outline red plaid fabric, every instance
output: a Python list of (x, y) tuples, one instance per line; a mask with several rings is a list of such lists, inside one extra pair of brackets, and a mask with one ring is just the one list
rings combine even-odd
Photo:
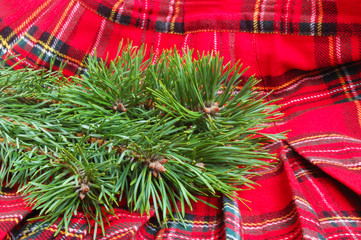
[[(261, 185), (239, 193), (241, 197), (250, 201), (247, 208), (243, 203), (224, 198), (206, 199), (219, 208), (215, 209), (200, 203), (196, 204), (193, 211), (187, 210), (185, 226), (175, 222), (168, 222), (167, 226), (158, 224), (153, 216), (142, 216), (120, 208), (116, 210), (116, 216), (109, 216), (110, 225), (106, 229), (106, 235), (98, 234), (97, 239), (323, 239), (361, 239), (361, 186), (360, 182), (361, 162), (361, 6), (360, 0), (225, 0), (221, 1), (147, 0), (138, 1), (118, 0), (0, 0), (0, 53), (4, 59), (11, 55), (19, 55), (11, 64), (20, 59), (25, 58), (21, 66), (49, 67), (49, 60), (56, 56), (58, 67), (61, 62), (68, 62), (65, 75), (83, 74), (88, 57), (96, 52), (99, 57), (115, 57), (121, 39), (129, 39), (136, 45), (146, 44), (157, 52), (175, 45), (179, 48), (189, 47), (201, 51), (217, 50), (228, 61), (235, 62), (240, 60), (250, 68), (245, 77), (254, 74), (261, 79), (260, 89), (267, 92), (272, 91), (270, 99), (278, 99), (285, 117), (268, 131), (277, 132), (290, 130), (287, 140), (267, 146), (278, 155), (278, 165), (259, 172), (263, 174), (252, 179)], [(21, 239), (50, 239), (56, 228), (56, 223), (33, 232), (38, 223), (30, 223), (25, 220), (38, 214), (26, 205), (21, 197), (11, 192), (3, 191), (0, 196), (0, 238)], [(73, 221), (68, 236), (61, 232), (55, 239), (92, 239), (83, 216), (79, 214)]]

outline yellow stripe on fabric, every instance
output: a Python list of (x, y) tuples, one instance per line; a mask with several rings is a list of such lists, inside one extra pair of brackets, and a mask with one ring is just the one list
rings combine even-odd
[[(68, 17), (68, 13), (71, 7), (72, 7), (75, 0), (72, 0), (67, 7), (63, 13), (61, 17), (56, 26), (52, 32), (52, 35), (55, 36), (56, 32), (57, 32), (59, 27), (62, 25), (64, 20), (67, 15)], [(51, 38), (50, 37), (48, 41), (50, 42)]]
[(231, 208), (236, 211), (238, 210), (236, 205), (232, 204), (228, 202), (224, 203), (224, 206), (227, 206)]
[(147, 223), (147, 224), (156, 229), (157, 227), (158, 229), (158, 226), (150, 222)]
[(0, 222), (12, 221), (16, 221), (14, 222), (19, 223), (19, 219), (17, 218), (2, 218), (1, 217)]
[(120, 4), (124, 2), (124, 0), (120, 0), (116, 3), (115, 3), (111, 11), (111, 14), (109, 20), (113, 21), (114, 16), (116, 11), (118, 8)]
[[(63, 230), (62, 229), (59, 233), (66, 235), (66, 236), (75, 237), (79, 239), (83, 239), (83, 235), (81, 234), (77, 234), (69, 232), (67, 233)], [(59, 231), (58, 230), (58, 229), (53, 227), (49, 227), (45, 229), (53, 232)]]
[(219, 220), (211, 221), (197, 221), (183, 220), (186, 222), (197, 224), (202, 224), (207, 225), (212, 224), (214, 225), (219, 223), (224, 220), (217, 219)]
[(351, 140), (354, 139), (346, 135), (336, 134), (321, 134), (323, 135), (319, 135), (307, 137), (302, 138), (292, 141), (288, 142), (291, 144), (297, 143), (300, 142), (307, 140), (318, 139), (316, 138), (331, 137), (341, 137), (346, 138)]
[(261, 0), (257, 0), (255, 5), (255, 9), (253, 19), (254, 17), (253, 21), (254, 33), (258, 33), (259, 32), (258, 29), (258, 22), (257, 18), (258, 19), (260, 4)]
[[(284, 167), (280, 164), (278, 164), (275, 168), (271, 168), (268, 170), (263, 171), (259, 172), (256, 172), (262, 175), (263, 176), (267, 174), (269, 174), (275, 172), (281, 168), (282, 167)], [(247, 178), (247, 179), (251, 179), (256, 177), (260, 177), (257, 175), (252, 175), (248, 177)]]
[[(47, 44), (41, 41), (39, 39), (37, 43), (39, 43), (45, 48), (50, 51), (57, 52), (56, 55), (57, 55), (63, 58), (71, 61), (79, 65), (80, 66), (85, 67), (85, 65), (80, 61), (76, 59), (72, 58), (67, 55), (61, 54), (63, 53), (58, 52), (54, 49), (47, 45), (45, 45)], [(33, 38), (33, 37), (26, 33), (25, 35), (30, 39), (35, 42), (36, 40), (37, 42), (37, 40)]]
[(335, 37), (331, 36), (327, 39), (329, 39), (329, 54), (330, 62), (331, 66), (335, 65), (335, 61), (334, 46), (334, 38)]
[(309, 170), (311, 171), (303, 172), (303, 173), (296, 176), (297, 179), (303, 176), (314, 173), (315, 173), (319, 172), (315, 170)]
[(347, 88), (347, 86), (343, 77), (342, 74), (338, 68), (335, 69), (335, 70), (337, 74), (338, 78), (339, 77), (341, 85), (348, 100), (351, 100), (352, 98)]
[[(54, 37), (60, 26), (62, 25), (65, 18), (68, 14), (69, 11), (73, 5), (75, 0), (72, 0), (68, 5), (64, 12), (63, 13), (57, 24), (53, 30), (46, 43), (46, 45), (50, 45), (49, 44)], [(35, 65), (38, 65), (40, 61), (45, 53), (45, 51), (42, 51), (40, 55), (40, 56), (37, 57), (37, 61), (36, 61)]]
[(130, 233), (134, 236), (135, 232), (133, 229), (130, 230), (120, 235), (116, 236), (112, 238), (109, 239), (113, 240), (121, 238), (126, 235)]
[[(212, 224), (216, 224), (224, 220), (218, 219), (214, 221), (196, 221), (184, 219), (183, 221), (186, 222), (196, 224), (202, 224), (207, 225)], [(177, 221), (179, 221), (179, 219), (177, 218), (174, 219)]]
[(302, 202), (306, 205), (310, 206), (311, 208), (311, 204), (306, 200), (298, 196), (294, 196), (293, 198), (294, 200), (298, 200)]
[(338, 216), (334, 216), (336, 217), (329, 217), (317, 219), (320, 221), (338, 220), (361, 220), (361, 217), (354, 217), (350, 216), (346, 217)]
[(33, 14), (24, 21), (23, 20), (22, 24), (17, 27), (12, 34), (9, 35), (6, 39), (6, 41), (10, 41), (8, 40), (16, 33), (17, 33), (23, 28), (34, 18), (52, 1), (50, 0), (48, 0), (42, 4)]
[[(220, 219), (218, 219), (214, 221), (196, 221), (184, 219), (183, 221), (188, 223), (195, 224), (209, 225), (210, 224), (214, 225), (219, 223), (224, 220)], [(150, 222), (148, 222), (149, 225), (154, 228), (155, 228), (159, 227), (155, 225)], [(235, 206), (230, 204), (230, 206), (235, 207)], [(179, 219), (175, 218), (176, 221)]]
[(356, 100), (358, 101), (355, 101), (356, 106), (357, 110), (358, 121), (360, 126), (360, 130), (361, 128), (361, 106), (360, 101)]
[[(0, 34), (0, 41), (1, 41), (3, 45), (6, 45), (4, 46), (8, 49), (10, 49), (10, 45), (9, 45), (7, 40), (6, 42), (6, 38), (5, 40)], [(13, 33), (10, 35), (13, 35), (14, 31)]]
[(286, 215), (281, 217), (268, 220), (258, 223), (242, 223), (242, 225), (249, 226), (261, 226), (265, 224), (274, 222), (278, 221), (283, 220), (291, 216), (296, 212), (296, 208), (294, 207), (291, 212)]
[(309, 73), (307, 74), (301, 75), (283, 84), (276, 87), (261, 87), (263, 86), (257, 87), (259, 90), (271, 90), (273, 91), (282, 89), (289, 86), (290, 85), (298, 81), (303, 78), (310, 76), (315, 75), (315, 73)]
[(323, 35), (322, 34), (322, 24), (323, 16), (322, 1), (324, 0), (319, 0), (318, 3), (319, 14), (318, 19), (317, 31), (319, 36)]
[(314, 164), (324, 163), (325, 164), (339, 166), (345, 168), (349, 170), (355, 170), (353, 171), (361, 170), (361, 167), (348, 167), (340, 163), (326, 161), (324, 160), (318, 160), (314, 161), (310, 161)]
[(1, 196), (2, 195), (11, 196), (15, 196), (18, 194), (14, 193), (8, 193), (0, 191)]
[(178, 0), (177, 2), (176, 0), (175, 7), (175, 13), (171, 21), (170, 30), (171, 33), (175, 32), (174, 31), (174, 27), (176, 18), (178, 17), (179, 11), (180, 0)]

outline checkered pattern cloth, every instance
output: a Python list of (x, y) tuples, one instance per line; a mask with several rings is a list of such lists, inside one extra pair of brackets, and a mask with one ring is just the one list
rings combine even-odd
[[(187, 210), (185, 226), (175, 222), (168, 222), (167, 226), (158, 224), (153, 216), (142, 216), (122, 208), (116, 209), (116, 216), (110, 216), (105, 236), (98, 234), (98, 239), (286, 239), (361, 239), (361, 60), (361, 2), (357, 0), (207, 0), (201, 1), (183, 0), (0, 0), (0, 55), (5, 59), (12, 55), (20, 55), (9, 64), (25, 58), (21, 66), (49, 67), (49, 60), (56, 56), (56, 66), (67, 60), (65, 75), (82, 74), (85, 70), (88, 57), (96, 52), (102, 58), (115, 56), (121, 39), (129, 39), (136, 45), (146, 44), (158, 54), (162, 49), (171, 48), (175, 45), (179, 48), (189, 47), (201, 51), (217, 50), (228, 61), (234, 62), (241, 60), (245, 66), (251, 66), (245, 77), (254, 73), (261, 80), (260, 89), (267, 92), (272, 91), (271, 99), (277, 98), (284, 116), (283, 120), (268, 130), (278, 132), (290, 130), (287, 140), (269, 145), (269, 149), (276, 154), (279, 160), (277, 165), (260, 171), (261, 175), (253, 178), (260, 186), (238, 193), (241, 197), (250, 201), (247, 208), (243, 203), (224, 198), (203, 198), (219, 208), (215, 209), (200, 203), (196, 204), (193, 211)], [(51, 239), (57, 228), (57, 223), (34, 231), (38, 223), (26, 221), (37, 214), (12, 189), (3, 189), (0, 195), (0, 238), (17, 239)], [(62, 232), (54, 239), (91, 239), (84, 216), (79, 213), (70, 226), (68, 236)]]

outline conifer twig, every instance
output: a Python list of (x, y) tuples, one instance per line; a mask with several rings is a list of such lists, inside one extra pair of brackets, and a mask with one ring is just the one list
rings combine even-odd
[[(215, 196), (222, 194), (231, 198), (238, 198), (237, 193), (243, 185), (250, 186), (254, 184), (248, 177), (255, 169), (269, 165), (266, 160), (275, 158), (263, 147), (268, 143), (283, 138), (283, 134), (267, 134), (259, 132), (271, 122), (280, 117), (275, 104), (266, 101), (266, 97), (255, 90), (257, 82), (252, 76), (246, 83), (240, 80), (244, 71), (241, 64), (224, 64), (218, 53), (198, 54), (196, 58), (192, 50), (180, 52), (175, 49), (163, 52), (153, 65), (146, 56), (145, 47), (134, 47), (129, 44), (121, 47), (120, 56), (108, 63), (95, 57), (89, 59), (88, 72), (80, 77), (72, 77), (68, 82), (59, 71), (33, 70), (29, 69), (15, 70), (4, 66), (0, 68), (0, 177), (2, 186), (19, 186), (19, 190), (34, 208), (40, 211), (38, 219), (42, 219), (43, 223), (51, 224), (60, 218), (58, 234), (63, 227), (67, 231), (72, 218), (79, 210), (84, 212), (90, 228), (94, 227), (95, 235), (98, 226), (105, 232), (106, 215), (113, 213), (113, 208), (124, 197), (129, 210), (149, 214), (152, 208), (159, 223), (172, 219), (183, 222), (186, 206), (192, 209), (192, 203), (199, 201), (198, 195)], [(236, 86), (243, 86), (239, 91)]]

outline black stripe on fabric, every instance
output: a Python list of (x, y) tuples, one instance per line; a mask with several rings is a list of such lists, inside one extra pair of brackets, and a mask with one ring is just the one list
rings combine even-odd
[(324, 35), (334, 35), (337, 31), (337, 24), (335, 23), (322, 23), (321, 26), (321, 34)]
[(38, 30), (39, 28), (37, 26), (33, 25), (34, 26), (31, 26), (27, 33), (31, 36), (35, 36), (34, 35)]
[(97, 13), (106, 18), (109, 19), (111, 15), (111, 9), (103, 5), (104, 4), (99, 4), (98, 6)]
[[(131, 21), (131, 16), (127, 15), (121, 15), (117, 12), (115, 12), (113, 17), (114, 21), (115, 22), (119, 23), (123, 25), (129, 25)], [(104, 17), (108, 19), (110, 19), (112, 11), (113, 10), (103, 4), (99, 4), (98, 6), (97, 13)]]
[(246, 31), (253, 32), (254, 30), (254, 28), (253, 21), (249, 20), (241, 20), (240, 23), (240, 30), (242, 31)]

